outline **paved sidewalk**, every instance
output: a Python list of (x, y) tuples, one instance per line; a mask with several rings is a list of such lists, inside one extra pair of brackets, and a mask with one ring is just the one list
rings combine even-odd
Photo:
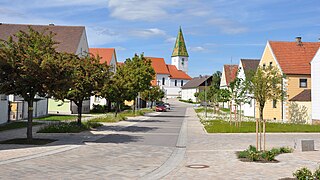
[[(277, 156), (276, 159), (280, 161), (279, 163), (262, 163), (242, 162), (237, 159), (235, 152), (246, 149), (251, 144), (255, 144), (255, 133), (231, 134), (207, 134), (204, 130), (196, 114), (192, 108), (188, 108), (187, 115), (194, 118), (188, 118), (188, 141), (186, 155), (183, 163), (163, 179), (269, 179), (278, 179), (288, 177), (292, 177), (292, 172), (301, 167), (307, 167), (314, 169), (320, 165), (320, 151), (308, 152), (297, 152)], [(267, 147), (269, 148), (274, 147), (287, 146), (294, 147), (294, 141), (301, 139), (315, 139), (315, 148), (320, 149), (320, 133), (274, 133), (272, 134), (267, 134)], [(185, 167), (188, 165), (196, 165), (194, 164), (210, 166), (208, 168), (196, 169)]]

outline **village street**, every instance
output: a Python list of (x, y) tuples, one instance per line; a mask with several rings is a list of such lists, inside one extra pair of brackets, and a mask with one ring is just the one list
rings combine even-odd
[[(244, 149), (255, 142), (255, 134), (250, 133), (244, 134), (207, 134), (204, 130), (191, 105), (170, 100), (173, 109), (168, 112), (152, 113), (146, 117), (135, 118), (115, 124), (108, 124), (98, 130), (84, 133), (63, 135), (59, 134), (37, 134), (36, 137), (56, 138), (60, 140), (44, 147), (29, 147), (13, 145), (0, 145), (0, 179), (277, 179), (287, 177), (292, 177), (292, 172), (301, 167), (305, 166), (314, 169), (320, 162), (320, 152), (296, 152), (289, 154), (284, 154), (277, 157), (280, 162), (268, 164), (263, 163), (241, 162), (236, 158), (235, 152)], [(291, 133), (283, 134), (268, 134), (268, 147), (278, 146), (294, 146), (294, 141), (298, 139), (314, 139), (316, 148), (320, 148), (319, 134), (295, 134)], [(189, 168), (188, 165), (206, 165), (206, 168)], [(5, 139), (10, 133), (0, 133), (1, 139)], [(25, 136), (24, 132), (20, 132), (20, 136)]]

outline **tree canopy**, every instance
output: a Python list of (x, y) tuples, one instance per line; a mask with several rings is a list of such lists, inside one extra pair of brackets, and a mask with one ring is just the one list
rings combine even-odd
[(58, 43), (53, 40), (54, 35), (52, 32), (40, 31), (42, 32), (36, 31), (29, 27), (28, 32), (20, 31), (14, 35), (9, 37), (8, 40), (1, 40), (0, 43), (0, 93), (9, 95), (10, 94), (21, 96), (24, 100), (28, 102), (27, 140), (32, 140), (32, 127), (33, 107), (33, 103), (35, 99), (35, 94), (44, 97), (49, 93), (55, 91), (60, 88), (60, 85), (65, 83), (64, 78), (67, 76), (64, 71), (65, 69), (60, 69), (58, 63), (64, 60), (63, 56), (56, 52), (55, 45)]

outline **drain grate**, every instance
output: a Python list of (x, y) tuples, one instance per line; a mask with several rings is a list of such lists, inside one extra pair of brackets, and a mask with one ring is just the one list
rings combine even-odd
[(189, 168), (198, 169), (209, 168), (209, 166), (208, 165), (198, 164), (193, 164), (191, 165), (190, 165), (185, 166)]

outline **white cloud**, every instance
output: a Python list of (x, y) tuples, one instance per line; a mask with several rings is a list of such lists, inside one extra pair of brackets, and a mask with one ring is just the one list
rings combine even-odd
[(114, 47), (116, 51), (124, 51), (128, 49), (126, 48), (121, 46), (117, 46), (115, 47)]
[(189, 51), (198, 52), (202, 52), (208, 50), (201, 46), (195, 46), (197, 47), (192, 47), (188, 48), (191, 50)]
[(108, 2), (108, 6), (111, 12), (111, 16), (117, 18), (127, 20), (144, 20), (149, 21), (161, 19), (166, 18), (168, 15), (168, 11), (169, 7), (174, 7), (175, 4), (178, 4), (178, 1), (162, 0), (109, 0)]
[(93, 27), (89, 26), (90, 27), (86, 27), (88, 39), (89, 45), (91, 47), (105, 45), (116, 42), (121, 42), (125, 40), (125, 38), (118, 33), (110, 29), (106, 28), (97, 27)]
[(247, 32), (249, 30), (245, 27), (244, 27), (239, 23), (238, 22), (223, 18), (215, 18), (210, 20), (209, 19), (209, 24), (216, 26), (220, 29), (221, 32), (228, 34), (238, 34)]
[(157, 36), (166, 36), (166, 32), (163, 30), (156, 28), (150, 28), (150, 29), (134, 30), (130, 32), (131, 35), (145, 38)]
[(175, 43), (176, 39), (175, 37), (168, 37), (165, 41), (165, 42), (170, 43)]

